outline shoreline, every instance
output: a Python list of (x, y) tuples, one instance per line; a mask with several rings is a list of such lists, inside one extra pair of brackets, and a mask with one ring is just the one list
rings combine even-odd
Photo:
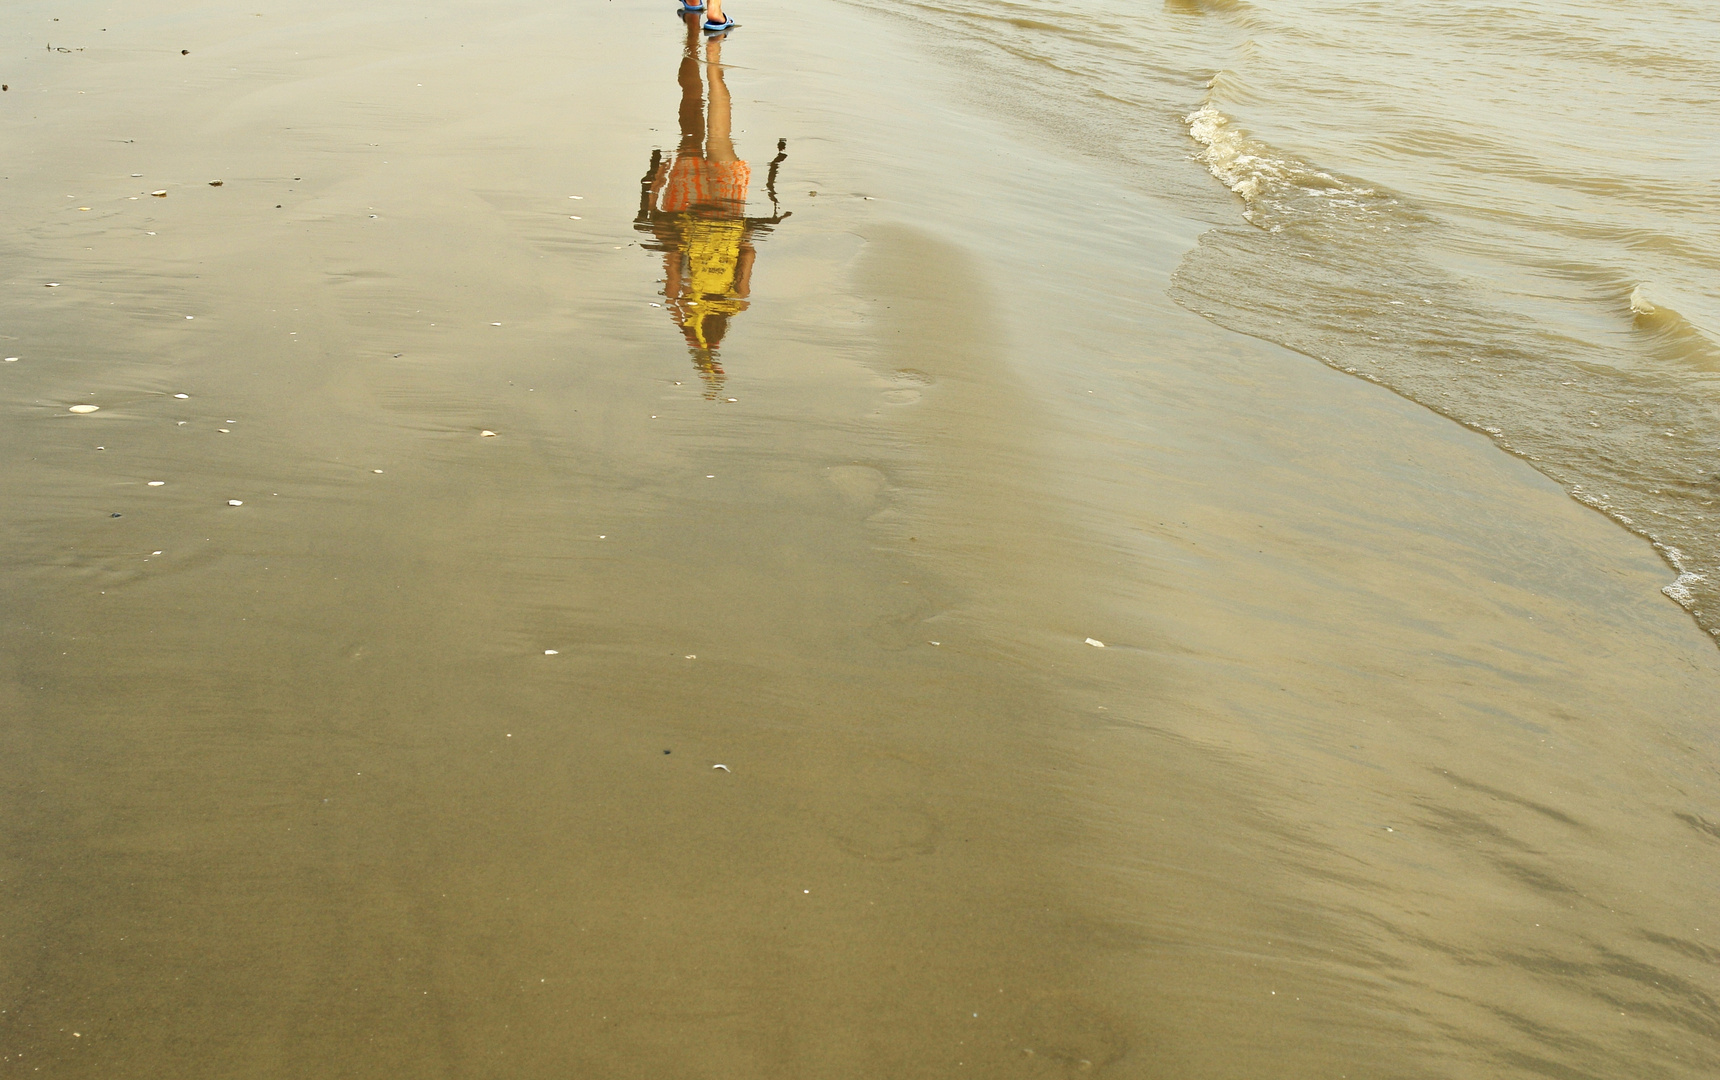
[[(5, 450), (5, 700), (6, 905), (19, 919), (0, 958), (11, 1045), (58, 1076), (109, 1075), (121, 1060), (183, 1071), (785, 1076), (1079, 1075), (1530, 1075), (1527, 1059), (1609, 1074), (1646, 1064), (1691, 1077), (1720, 1057), (1701, 1023), (1702, 888), (1720, 862), (1703, 826), (1720, 656), (1654, 589), (1659, 562), (1483, 437), (1286, 350), (1215, 327), (1165, 294), (1205, 223), (969, 108), (915, 40), (840, 8), (762, 10), (725, 47), (738, 148), (758, 176), (781, 138), (784, 220), (758, 238), (747, 306), (730, 314), (721, 394), (709, 394), (634, 218), (643, 166), (677, 139), (675, 25), (629, 8), (569, 15), (518, 2), (496, 16), (336, 9), (236, 20), (164, 58), (136, 50), (55, 85), (60, 109), (6, 130), (68, 147), (4, 182), (33, 220), (10, 241)], [(136, 38), (160, 44), (186, 27), (163, 19)], [(1686, 1057), (1641, 1050), (1644, 1031)]]

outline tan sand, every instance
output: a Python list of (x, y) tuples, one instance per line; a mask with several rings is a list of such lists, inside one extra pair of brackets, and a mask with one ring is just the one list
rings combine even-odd
[(1158, 1077), (1709, 1075), (1717, 1060), (1710, 891), (1720, 864), (1711, 726), (1720, 668), (1714, 648), (1657, 590), (1666, 572), (1648, 550), (1479, 437), (1307, 360), (1216, 329), (1162, 297), (1170, 269), (1200, 227), (978, 114), (889, 26), (833, 9), (751, 11), (723, 54), (756, 216), (766, 164), (783, 138), (782, 220), (757, 237), (750, 289), (720, 345), (721, 380), (698, 367), (634, 214), (650, 152), (676, 147), (680, 31), (665, 10), (322, 5), (221, 14), (163, 3), (121, 25), (75, 5), (53, 33), (90, 51), (36, 56), (43, 26), (10, 27), (2, 139), (11, 147), (4, 287), (4, 525), (0, 1067), (21, 1076)]

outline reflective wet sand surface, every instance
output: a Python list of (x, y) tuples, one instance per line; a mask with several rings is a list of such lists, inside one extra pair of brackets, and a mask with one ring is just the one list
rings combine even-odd
[[(816, 1077), (1709, 1076), (1720, 1063), (1713, 905), (1720, 850), (1713, 728), (1720, 653), (1658, 590), (1666, 573), (1649, 550), (1477, 435), (1295, 355), (1225, 331), (1172, 304), (1164, 288), (1201, 226), (970, 109), (955, 82), (885, 22), (833, 8), (764, 9), (712, 57), (664, 10), (549, 11), (523, 2), (470, 11), (321, 7), (226, 15), (164, 5), (124, 26), (73, 6), (53, 30), (87, 52), (41, 51), (42, 27), (10, 28), (4, 144), (24, 148), (5, 182), (3, 394), (0, 1062), (7, 1075)], [(718, 161), (710, 96), (720, 69), (746, 189), (732, 167), (699, 174), (674, 202), (675, 160)]]

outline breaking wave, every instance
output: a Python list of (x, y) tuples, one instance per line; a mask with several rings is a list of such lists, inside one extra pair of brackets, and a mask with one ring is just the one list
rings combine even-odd
[[(1573, 497), (1648, 540), (1678, 576), (1663, 591), (1720, 640), (1720, 412), (1714, 407), (1713, 382), (1691, 382), (1691, 372), (1616, 362), (1606, 344), (1554, 332), (1497, 303), (1494, 295), (1446, 271), (1434, 251), (1457, 240), (1453, 228), (1398, 195), (1324, 171), (1273, 148), (1208, 101), (1185, 118), (1197, 160), (1240, 200), (1245, 225), (1208, 232), (1175, 273), (1171, 294), (1179, 303), (1229, 328), (1285, 345), (1348, 373), (1376, 382), (1492, 438), (1496, 444), (1562, 484)], [(1720, 371), (1720, 353), (1703, 333), (1670, 309), (1654, 304), (1639, 285), (1616, 312), (1620, 342), (1636, 333), (1659, 355), (1707, 371)]]

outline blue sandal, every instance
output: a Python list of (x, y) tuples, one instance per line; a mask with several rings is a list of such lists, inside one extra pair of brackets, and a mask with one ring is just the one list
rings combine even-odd
[(693, 4), (682, 1), (680, 8), (680, 14), (701, 13), (707, 9), (704, 3)]
[(739, 26), (731, 17), (726, 17), (722, 23), (714, 23), (707, 18), (703, 23), (703, 31), (707, 34), (714, 34), (727, 32)]

